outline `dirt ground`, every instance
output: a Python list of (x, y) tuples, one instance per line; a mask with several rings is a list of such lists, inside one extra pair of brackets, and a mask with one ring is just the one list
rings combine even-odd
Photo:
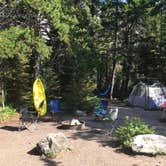
[[(37, 128), (32, 132), (26, 130), (18, 131), (19, 121), (16, 117), (9, 121), (2, 124), (0, 124), (0, 166), (66, 166), (166, 166), (166, 156), (160, 155), (156, 156), (136, 155), (125, 152), (118, 147), (116, 142), (111, 136), (101, 133), (97, 133), (92, 129), (98, 128), (96, 129), (109, 130), (110, 128), (110, 122), (101, 122), (95, 121), (90, 117), (84, 117), (85, 122), (87, 129), (85, 130), (63, 130), (57, 129), (58, 123), (56, 121), (52, 121), (49, 117), (41, 120), (37, 123)], [(48, 133), (56, 133), (61, 132), (67, 136), (71, 143), (72, 147), (72, 151), (66, 151), (62, 152), (58, 155), (56, 159), (52, 159), (42, 160), (40, 156), (33, 151), (33, 149), (40, 140), (48, 135)], [(156, 128), (157, 133), (166, 136), (166, 123), (160, 122), (159, 119), (161, 116), (161, 112), (155, 111), (145, 111), (139, 108), (132, 108), (122, 105), (124, 104), (119, 104), (112, 107), (119, 107), (119, 117), (117, 122), (117, 126), (123, 122), (125, 116), (133, 117), (134, 116), (140, 117), (151, 126), (157, 127)], [(63, 119), (68, 120), (71, 118), (65, 116)]]

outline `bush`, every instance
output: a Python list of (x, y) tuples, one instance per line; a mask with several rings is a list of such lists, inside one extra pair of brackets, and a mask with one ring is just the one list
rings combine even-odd
[(87, 96), (87, 101), (92, 109), (95, 109), (98, 105), (99, 107), (99, 101), (100, 101), (98, 97), (96, 96)]
[(15, 109), (11, 107), (7, 107), (9, 106), (5, 107), (3, 110), (1, 106), (0, 108), (0, 122), (4, 121), (11, 118), (12, 116), (16, 114), (16, 109)]
[(126, 119), (123, 125), (117, 128), (115, 132), (115, 136), (119, 139), (121, 143), (124, 148), (131, 148), (131, 141), (134, 136), (144, 134), (153, 134), (155, 132), (154, 128), (147, 127), (149, 126), (147, 125), (138, 118), (135, 117), (130, 119), (126, 118)]
[(51, 159), (56, 158), (57, 154), (53, 151), (49, 151), (51, 152), (46, 153), (46, 157), (49, 158), (53, 158)]

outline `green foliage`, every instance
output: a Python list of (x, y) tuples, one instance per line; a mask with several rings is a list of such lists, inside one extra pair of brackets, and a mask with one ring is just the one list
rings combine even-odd
[(44, 153), (39, 157), (43, 160), (45, 160), (49, 158), (50, 159), (56, 158), (57, 157), (57, 153), (54, 151), (50, 151), (52, 150), (48, 151), (50, 152)]
[(51, 159), (56, 158), (57, 155), (54, 151), (50, 151), (45, 154), (47, 158), (53, 158)]
[(91, 95), (87, 96), (87, 101), (86, 101), (88, 106), (87, 110), (88, 110), (92, 113), (95, 109), (96, 108), (99, 106), (99, 98), (96, 96), (89, 96)]
[(47, 98), (47, 100), (54, 99), (60, 99), (61, 97), (61, 86), (60, 81), (58, 75), (58, 74), (54, 68), (55, 67), (51, 65), (46, 63), (47, 64), (44, 64), (42, 69), (44, 78), (45, 78), (45, 82), (46, 86), (45, 87)]
[[(14, 107), (18, 107), (21, 105), (28, 105), (28, 106), (33, 103), (31, 101), (32, 96), (31, 87), (32, 89), (32, 84), (28, 71), (29, 65), (22, 60), (18, 57), (14, 57), (16, 58), (8, 58), (8, 60), (4, 61), (4, 66), (5, 70), (4, 71), (5, 76), (6, 100), (6, 104), (9, 104), (13, 106)], [(1, 76), (2, 75), (4, 74), (0, 72)]]
[(0, 0), (0, 3), (5, 3), (7, 1), (3, 0)]
[(53, 29), (56, 30), (58, 35), (60, 39), (60, 41), (62, 41), (66, 43), (69, 43), (70, 41), (70, 31), (72, 30), (72, 26), (76, 24), (78, 22), (74, 14), (73, 14), (75, 10), (74, 9), (71, 5), (73, 4), (69, 1), (53, 0), (50, 1), (40, 0), (31, 1), (33, 0), (24, 0), (27, 4), (31, 6), (31, 8), (35, 9), (36, 10), (41, 14), (43, 18), (49, 18), (49, 20), (51, 24)]
[(31, 74), (29, 70), (31, 64), (29, 64), (29, 60), (32, 55), (32, 50), (35, 48), (38, 53), (39, 53), (41, 57), (41, 61), (45, 60), (50, 55), (51, 51), (51, 47), (46, 44), (46, 41), (39, 36), (35, 36), (33, 30), (28, 28), (26, 28), (19, 26), (11, 26), (10, 28), (0, 32), (0, 64), (1, 66), (0, 75), (2, 79), (0, 81), (1, 84), (5, 84), (5, 94), (7, 94), (7, 103), (8, 103), (14, 106), (18, 106), (21, 104), (28, 104), (26, 103), (32, 104), (32, 100), (31, 87), (32, 85), (30, 77)]
[[(111, 81), (113, 74), (115, 63), (119, 64), (118, 72), (116, 72), (114, 93), (123, 96), (127, 93), (131, 85), (143, 78), (149, 79), (155, 76), (159, 77), (164, 83), (165, 73), (165, 28), (164, 24), (165, 12), (165, 1), (161, 0), (156, 3), (150, 0), (145, 1), (139, 0), (132, 0), (124, 2), (120, 1), (104, 1), (106, 2), (88, 0), (84, 1), (66, 0), (16, 0), (10, 1), (0, 0), (1, 16), (2, 24), (0, 28), (0, 83), (1, 89), (5, 91), (5, 104), (19, 105), (27, 102), (32, 106), (32, 97), (31, 90), (34, 79), (34, 73), (40, 73), (42, 78), (46, 84), (46, 89), (48, 96), (48, 100), (52, 97), (57, 97), (62, 96), (67, 110), (74, 110), (78, 109), (91, 110), (97, 101), (91, 94), (97, 81), (100, 89), (106, 86), (106, 80)], [(44, 27), (41, 31), (40, 21), (47, 20), (48, 22), (46, 26), (49, 30), (45, 32), (49, 36), (49, 41), (42, 38)], [(40, 68), (40, 72), (36, 71)]]
[(28, 28), (16, 27), (10, 27), (10, 28), (0, 32), (0, 54), (1, 58), (7, 58), (11, 57), (11, 58), (17, 55), (21, 57), (25, 57), (23, 56), (26, 55), (30, 54), (31, 50), (30, 49), (30, 42), (31, 34), (29, 29)]
[(7, 106), (3, 109), (4, 108), (0, 107), (0, 122), (2, 122), (6, 120), (11, 118), (12, 116), (16, 114), (16, 109), (12, 108), (12, 107)]
[(115, 132), (115, 136), (119, 139), (121, 143), (124, 148), (131, 148), (131, 141), (134, 136), (144, 134), (151, 134), (155, 132), (154, 128), (151, 128), (138, 118), (135, 117), (130, 119), (126, 118), (126, 119), (123, 125), (117, 128)]
[(87, 96), (87, 100), (90, 104), (91, 102), (92, 107), (94, 108), (98, 106), (99, 104), (100, 99), (96, 96)]
[(28, 29), (30, 28), (24, 28), (19, 26), (13, 27), (15, 26), (10, 27), (10, 28), (0, 32), (0, 57), (3, 58), (12, 58), (16, 56), (18, 56), (23, 59), (26, 60), (27, 57), (32, 55), (32, 48), (35, 47), (42, 57), (48, 57), (48, 56), (51, 52), (51, 48), (45, 44), (45, 41), (40, 37), (35, 37), (34, 32), (35, 31)]

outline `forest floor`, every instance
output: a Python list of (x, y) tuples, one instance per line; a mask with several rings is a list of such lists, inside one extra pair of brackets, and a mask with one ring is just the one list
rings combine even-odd
[[(19, 117), (15, 117), (9, 121), (0, 124), (0, 165), (5, 166), (71, 166), (166, 166), (166, 156), (160, 155), (152, 156), (133, 154), (132, 153), (123, 151), (118, 145), (117, 147), (117, 142), (111, 136), (98, 132), (100, 133), (93, 132), (95, 128), (100, 129), (105, 131), (110, 129), (110, 125), (108, 121), (108, 123), (95, 121), (90, 117), (84, 117), (85, 122), (87, 129), (85, 130), (63, 130), (57, 129), (58, 123), (54, 121), (49, 117), (40, 120), (37, 124), (37, 129), (32, 132), (26, 130), (18, 131), (19, 121)], [(65, 134), (69, 140), (72, 146), (72, 151), (66, 151), (62, 152), (54, 159), (50, 159), (44, 160), (38, 155), (33, 152), (33, 149), (40, 140), (45, 137), (50, 133), (56, 133), (61, 132)], [(139, 117), (151, 126), (155, 127), (158, 134), (166, 136), (166, 122), (160, 122), (159, 119), (161, 116), (161, 112), (155, 111), (145, 111), (139, 108), (134, 108), (128, 107), (123, 104), (116, 104), (111, 107), (119, 107), (119, 117), (117, 122), (117, 126), (123, 123), (125, 116), (134, 117)], [(64, 116), (62, 120), (71, 120), (72, 117)]]

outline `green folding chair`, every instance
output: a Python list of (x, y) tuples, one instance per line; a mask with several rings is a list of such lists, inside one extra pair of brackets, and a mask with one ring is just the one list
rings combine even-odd
[(110, 108), (112, 109), (108, 110), (108, 115), (107, 113), (106, 117), (102, 120), (111, 121), (111, 131), (110, 129), (109, 134), (112, 134), (115, 129), (118, 118), (118, 114), (119, 112), (118, 108)]

